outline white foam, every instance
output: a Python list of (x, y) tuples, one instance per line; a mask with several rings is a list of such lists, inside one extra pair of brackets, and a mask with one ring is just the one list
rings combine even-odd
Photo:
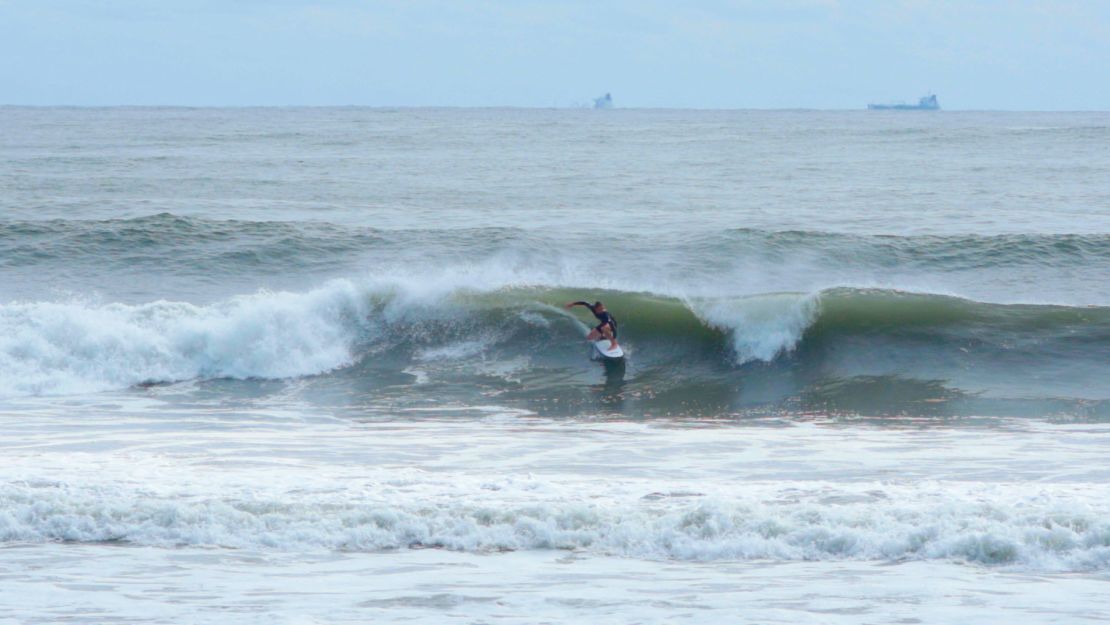
[(736, 362), (740, 364), (756, 360), (767, 362), (794, 349), (819, 312), (819, 295), (787, 294), (783, 293), (739, 298), (693, 300), (688, 303), (691, 309), (705, 323), (728, 333)]
[(200, 377), (277, 378), (317, 374), (349, 364), (360, 333), (367, 331), (368, 306), (363, 295), (349, 281), (337, 280), (309, 293), (262, 292), (207, 306), (198, 306), (181, 302), (158, 301), (141, 305), (37, 302), (0, 305), (0, 396), (83, 393), (130, 386), (141, 382), (185, 380)]
[(422, 349), (416, 355), (417, 360), (423, 362), (450, 361), (463, 359), (481, 354), (494, 342), (492, 337), (483, 337), (475, 339), (460, 341), (433, 348)]
[[(428, 478), (415, 474), (326, 494), (300, 491), (277, 497), (256, 490), (220, 498), (200, 498), (131, 488), (123, 484), (8, 483), (0, 486), (0, 542), (119, 541), (158, 547), (184, 545), (283, 550), (313, 548), (329, 550), (377, 551), (429, 546), (469, 552), (564, 549), (640, 558), (708, 561), (762, 559), (781, 561), (838, 560), (947, 560), (1055, 571), (1110, 569), (1110, 529), (1104, 506), (1091, 506), (1080, 488), (1022, 494), (1022, 486), (934, 484), (909, 487), (862, 485), (806, 489), (749, 484), (745, 493), (708, 497), (682, 491), (673, 496), (587, 498), (576, 495), (565, 485), (527, 478), (477, 482), (455, 478), (450, 493), (428, 499)], [(578, 494), (589, 493), (589, 486), (577, 485)]]

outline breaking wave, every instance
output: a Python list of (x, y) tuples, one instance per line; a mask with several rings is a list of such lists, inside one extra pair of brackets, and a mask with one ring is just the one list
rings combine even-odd
[[(580, 363), (579, 341), (590, 319), (561, 310), (560, 303), (579, 297), (582, 290), (553, 287), (515, 287), (487, 290), (421, 284), (419, 289), (392, 281), (363, 284), (337, 279), (309, 292), (258, 292), (207, 305), (162, 301), (139, 304), (76, 302), (19, 302), (0, 305), (0, 396), (67, 394), (124, 388), (135, 384), (209, 378), (291, 378), (320, 375), (361, 363), (376, 363), (386, 355), (428, 361), (530, 356), (540, 352)], [(1093, 375), (1104, 373), (1110, 357), (1110, 308), (988, 304), (942, 295), (871, 289), (835, 288), (813, 293), (777, 293), (731, 298), (684, 298), (637, 292), (590, 290), (591, 296), (605, 300), (620, 322), (621, 337), (640, 367), (704, 364), (725, 371), (767, 363), (791, 366), (876, 357), (893, 364), (881, 374), (902, 375), (927, 353), (940, 365), (1010, 368), (1035, 367), (1040, 371), (1084, 367)]]
[(37, 302), (0, 305), (0, 395), (8, 396), (96, 392), (149, 382), (176, 381), (197, 378), (285, 378), (317, 374), (352, 363), (359, 328), (365, 324), (370, 312), (357, 290), (349, 283), (336, 283), (309, 293), (261, 293), (203, 307), (181, 302), (159, 301), (141, 305)]
[[(292, 498), (252, 495), (240, 498), (165, 497), (119, 485), (78, 486), (65, 484), (16, 482), (0, 485), (0, 542), (116, 542), (157, 547), (202, 546), (272, 550), (316, 548), (328, 550), (373, 551), (431, 547), (470, 552), (561, 549), (638, 558), (708, 561), (729, 560), (946, 560), (1057, 571), (1103, 570), (1110, 566), (1110, 529), (1105, 508), (1088, 504), (1082, 489), (1056, 485), (1052, 491), (1026, 493), (1026, 486), (930, 484), (914, 485), (846, 485), (808, 491), (756, 483), (745, 489), (751, 494), (721, 497), (688, 492), (648, 493), (639, 498), (603, 502), (536, 497), (535, 491), (546, 492), (545, 485), (505, 480), (500, 484), (485, 484), (465, 497), (456, 492), (449, 501), (391, 501), (376, 490), (345, 492), (341, 497), (301, 493)], [(504, 488), (521, 491), (522, 499), (500, 491)]]

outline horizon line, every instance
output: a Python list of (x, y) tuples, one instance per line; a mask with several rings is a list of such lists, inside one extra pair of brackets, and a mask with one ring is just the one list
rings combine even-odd
[(719, 111), (786, 112), (868, 112), (874, 114), (894, 114), (966, 112), (1061, 113), (1087, 113), (1110, 112), (1110, 109), (1039, 109), (943, 108), (932, 110), (869, 110), (865, 104), (859, 108), (777, 107), (692, 107), (670, 106), (629, 106), (598, 109), (590, 106), (510, 105), (390, 105), (368, 104), (132, 104), (128, 103), (112, 104), (36, 104), (0, 103), (0, 108), (55, 109), (362, 109), (395, 110), (549, 110), (597, 111), (610, 114), (615, 111)]

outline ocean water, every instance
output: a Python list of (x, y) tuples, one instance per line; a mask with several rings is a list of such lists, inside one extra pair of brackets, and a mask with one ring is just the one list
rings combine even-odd
[[(363, 109), (5, 108), (0, 119), (0, 623), (351, 623), (1092, 622), (1110, 619), (1110, 152), (1110, 113), (1080, 113)], [(594, 363), (582, 338), (592, 320), (562, 303), (602, 299), (618, 320), (625, 363)]]

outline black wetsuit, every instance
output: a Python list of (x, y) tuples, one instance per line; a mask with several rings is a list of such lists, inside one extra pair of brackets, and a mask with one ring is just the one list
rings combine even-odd
[(614, 318), (607, 310), (599, 313), (595, 311), (592, 305), (587, 302), (581, 301), (577, 301), (572, 305), (583, 305), (589, 309), (601, 323), (594, 328), (599, 332), (607, 325), (611, 328), (614, 341), (618, 335), (617, 326)]

